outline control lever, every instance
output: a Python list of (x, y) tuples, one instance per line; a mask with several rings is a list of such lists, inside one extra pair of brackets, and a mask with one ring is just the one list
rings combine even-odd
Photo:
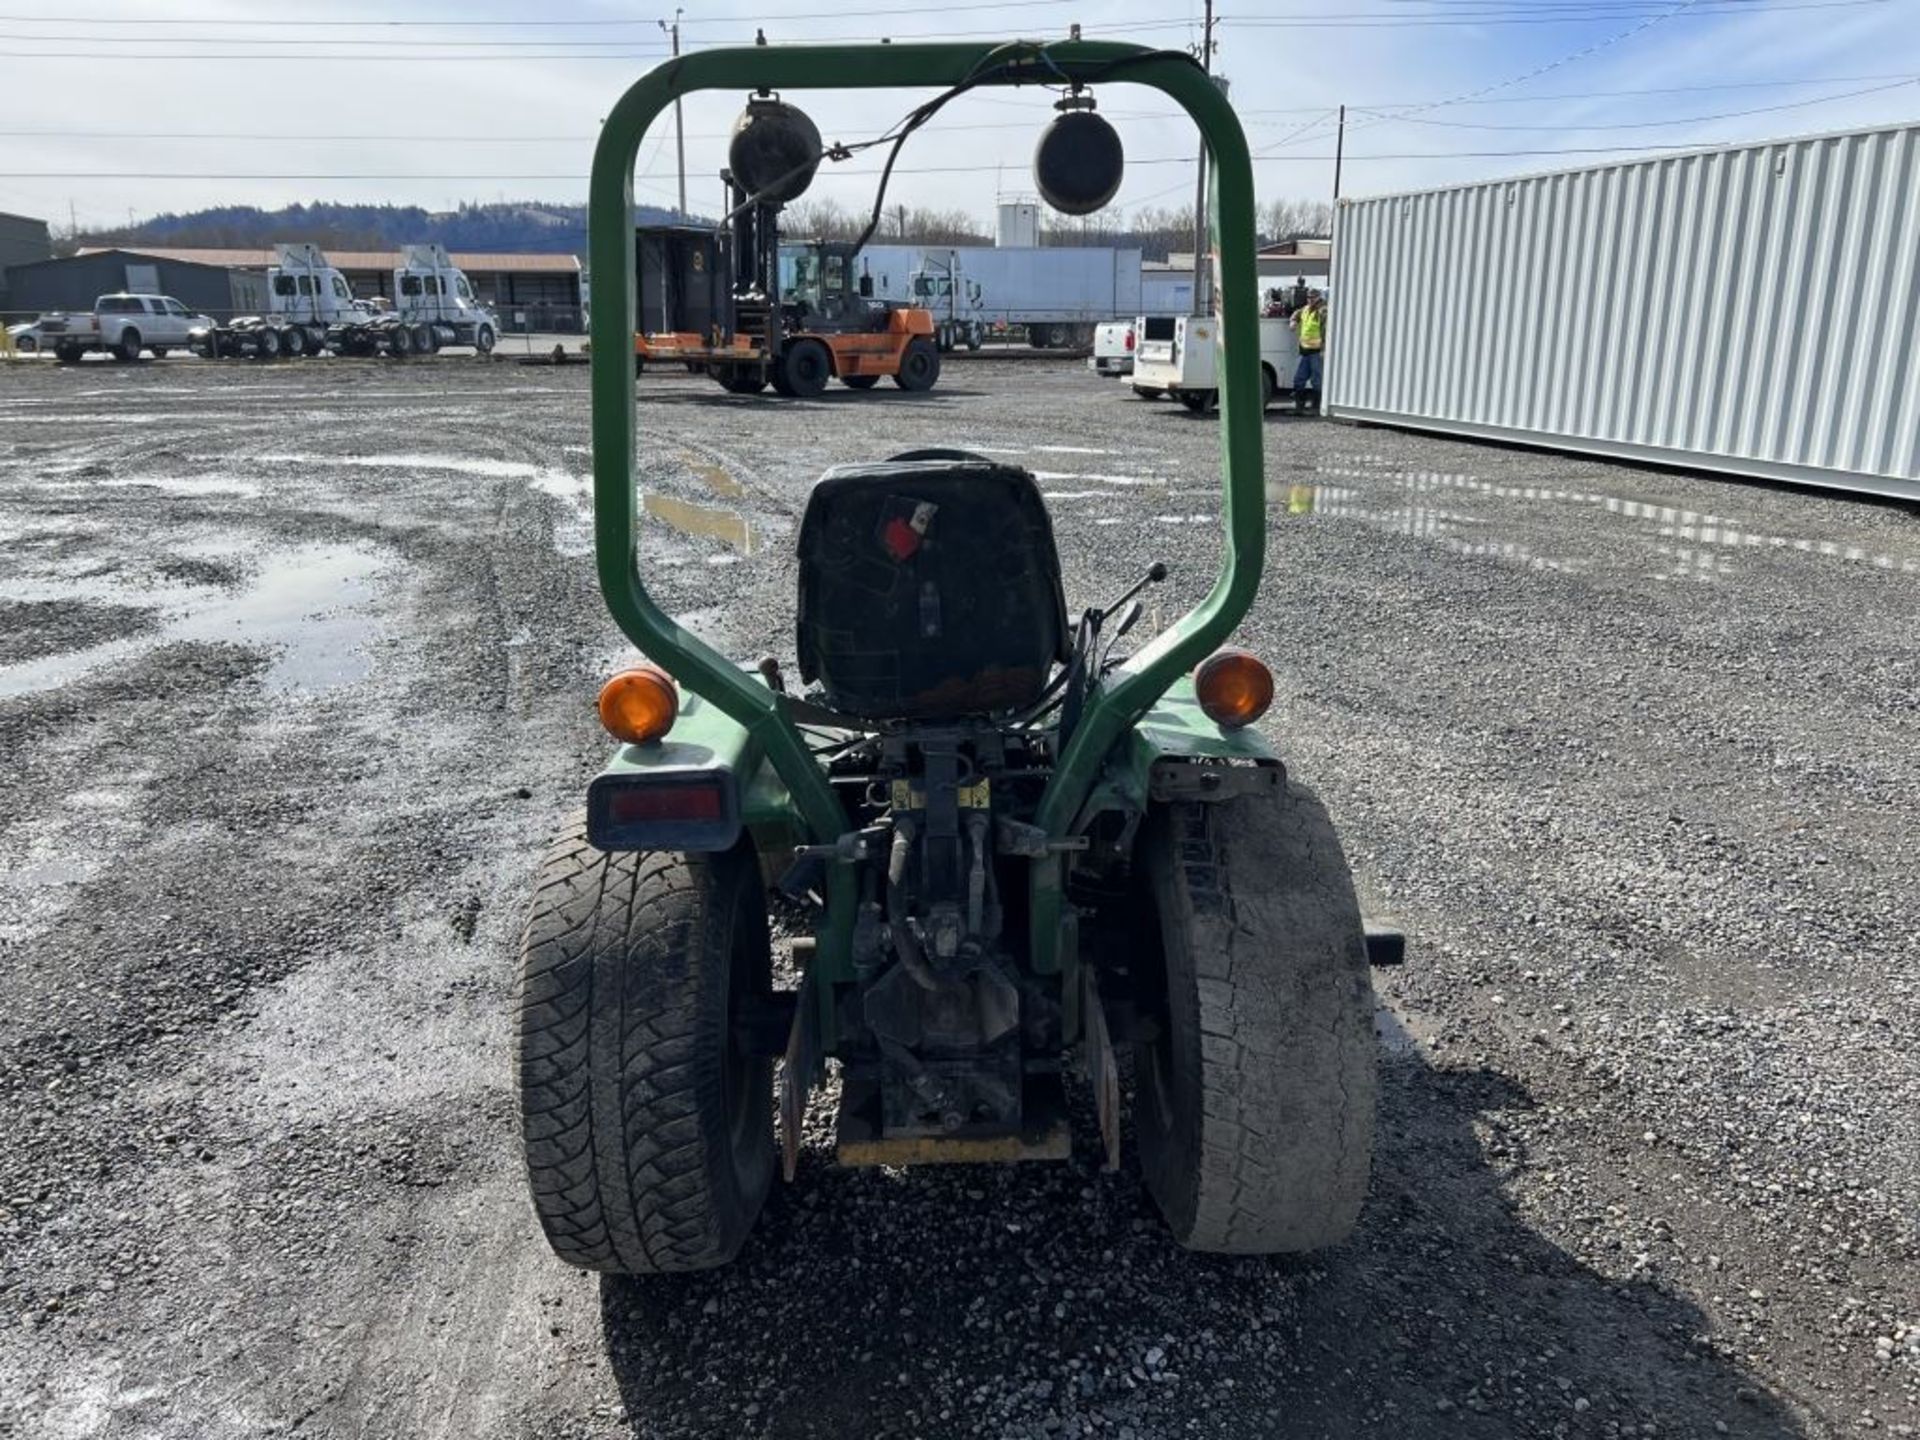
[(1131, 601), (1149, 584), (1157, 584), (1163, 582), (1169, 574), (1168, 566), (1164, 562), (1154, 561), (1147, 571), (1101, 613), (1102, 620)]
[(1134, 626), (1144, 612), (1144, 605), (1138, 598), (1128, 601), (1102, 653), (1098, 672), (1104, 675), (1114, 662), (1114, 652), (1119, 642)]

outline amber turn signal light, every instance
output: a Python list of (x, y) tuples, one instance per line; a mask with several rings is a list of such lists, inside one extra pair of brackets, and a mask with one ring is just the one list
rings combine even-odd
[(598, 713), (603, 726), (615, 739), (636, 744), (657, 740), (666, 735), (677, 718), (678, 708), (677, 686), (665, 671), (654, 665), (641, 665), (617, 673), (603, 685), (598, 698)]
[(1223, 727), (1238, 728), (1251, 724), (1262, 717), (1271, 705), (1274, 689), (1271, 673), (1261, 660), (1250, 653), (1240, 649), (1223, 649), (1205, 660), (1195, 672), (1195, 689), (1201, 708), (1208, 717)]

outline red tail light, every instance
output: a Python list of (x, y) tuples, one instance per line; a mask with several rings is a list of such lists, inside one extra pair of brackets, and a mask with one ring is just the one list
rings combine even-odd
[(1134, 330), (1130, 328), (1126, 333), (1125, 340), (1125, 350), (1130, 351), (1135, 350), (1136, 339)]
[(611, 789), (608, 816), (615, 825), (633, 825), (651, 822), (699, 821), (719, 821), (725, 816), (725, 792), (718, 782), (712, 783), (632, 785)]

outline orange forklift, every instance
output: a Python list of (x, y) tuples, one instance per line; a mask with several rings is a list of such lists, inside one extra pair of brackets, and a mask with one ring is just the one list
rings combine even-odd
[(929, 391), (938, 380), (941, 364), (932, 312), (873, 299), (871, 277), (854, 273), (862, 240), (781, 245), (777, 219), (782, 208), (805, 191), (821, 158), (819, 134), (805, 114), (770, 96), (755, 96), (736, 126), (724, 172), (730, 213), (724, 231), (685, 226), (639, 227), (636, 247), (640, 300), (635, 352), (639, 367), (668, 364), (710, 374), (732, 394), (757, 394), (770, 385), (782, 396), (808, 398), (822, 394), (831, 379), (862, 391), (888, 376), (904, 391)]

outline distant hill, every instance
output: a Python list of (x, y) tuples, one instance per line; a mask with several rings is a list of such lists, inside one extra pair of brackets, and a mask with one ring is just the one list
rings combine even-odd
[[(264, 248), (280, 242), (305, 241), (343, 250), (388, 250), (409, 243), (440, 242), (450, 250), (587, 254), (586, 205), (516, 202), (463, 205), (455, 211), (433, 212), (421, 207), (314, 202), (270, 211), (251, 206), (226, 206), (182, 214), (161, 214), (139, 224), (77, 237), (77, 245), (143, 244), (179, 247)], [(671, 223), (679, 217), (672, 210), (637, 205), (634, 216), (639, 224)]]

